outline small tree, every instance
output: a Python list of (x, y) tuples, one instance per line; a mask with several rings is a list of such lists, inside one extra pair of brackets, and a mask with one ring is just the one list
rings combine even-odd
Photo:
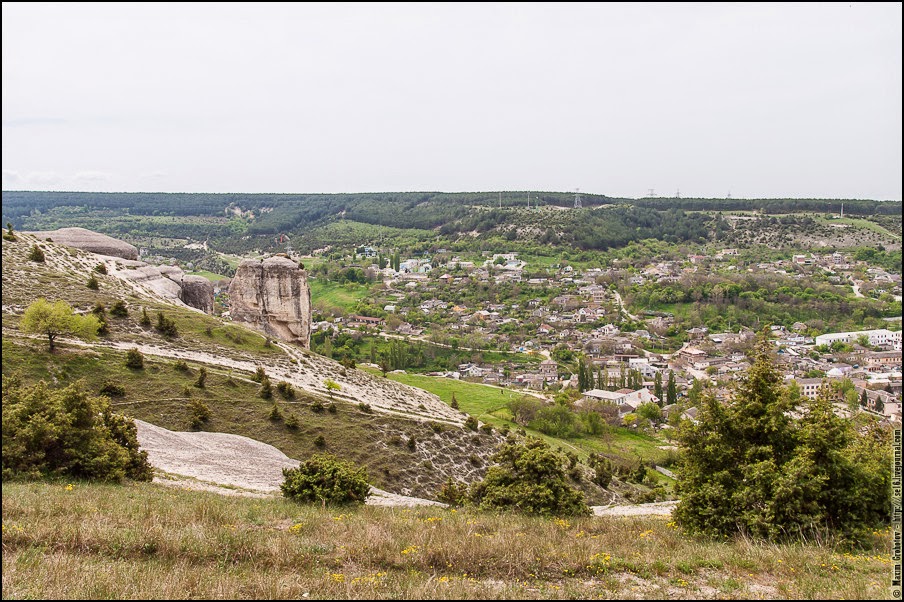
[(290, 430), (297, 430), (299, 427), (299, 422), (297, 417), (294, 413), (290, 413), (286, 418), (284, 422), (285, 426)]
[(211, 412), (209, 408), (204, 402), (199, 399), (192, 399), (189, 405), (190, 415), (191, 413), (190, 424), (192, 429), (200, 429), (204, 423), (208, 421), (211, 415)]
[(99, 283), (97, 279), (94, 274), (91, 274), (86, 284), (87, 288), (94, 290), (99, 290)]
[(255, 373), (251, 378), (254, 382), (262, 383), (265, 377), (266, 379), (266, 374), (262, 366), (257, 366)]
[(101, 262), (102, 263), (99, 263), (95, 266), (94, 271), (100, 274), (107, 275), (108, 271), (105, 263)]
[(454, 392), (453, 391), (450, 404), (451, 408), (457, 410), (459, 409), (459, 404), (456, 398), (456, 396)]
[(341, 390), (341, 386), (337, 383), (331, 379), (327, 379), (323, 382), (331, 399), (333, 398), (333, 392)]
[(47, 336), (49, 352), (53, 352), (55, 347), (55, 340), (60, 336), (75, 336), (87, 340), (93, 340), (96, 336), (100, 324), (96, 316), (90, 314), (83, 316), (76, 315), (70, 305), (64, 301), (58, 301), (52, 304), (43, 298), (39, 298), (30, 305), (23, 314), (19, 327), (25, 334), (39, 334)]
[(7, 232), (3, 236), (4, 240), (14, 242), (18, 240), (13, 231), (13, 227), (11, 222), (7, 222)]
[(269, 400), (273, 396), (271, 383), (268, 377), (264, 376), (261, 382), (261, 386), (259, 391), (259, 395), (261, 398)]
[(143, 354), (136, 348), (132, 348), (127, 352), (127, 356), (125, 364), (127, 368), (139, 370), (144, 368), (144, 361)]
[(127, 308), (125, 304), (122, 300), (117, 300), (111, 307), (110, 314), (115, 317), (119, 318), (128, 317), (128, 312)]
[(542, 440), (530, 437), (524, 443), (506, 442), (491, 459), (498, 464), (490, 467), (484, 480), (471, 487), (470, 496), (472, 503), (483, 509), (514, 510), (530, 514), (537, 514), (546, 516), (585, 515), (591, 513), (581, 492), (569, 486), (564, 466), (566, 461)]
[(280, 487), (284, 496), (295, 501), (306, 503), (318, 502), (325, 506), (327, 504), (363, 504), (370, 491), (366, 469), (328, 454), (316, 454), (308, 460), (301, 463), (298, 468), (283, 469), (284, 481)]
[(268, 415), (268, 419), (275, 422), (282, 420), (283, 417), (281, 411), (280, 411), (277, 403), (274, 403), (269, 414)]
[(28, 256), (28, 260), (35, 262), (45, 262), (45, 256), (41, 248), (35, 243), (32, 247)]
[(142, 307), (142, 316), (139, 323), (142, 327), (151, 327), (151, 320), (147, 312), (146, 308)]
[(295, 392), (293, 386), (289, 383), (285, 381), (280, 381), (276, 386), (278, 393), (286, 400), (290, 400), (295, 398)]
[(195, 383), (194, 382), (194, 386), (198, 388), (205, 388), (205, 384), (207, 376), (207, 371), (205, 367), (201, 367), (199, 371), (198, 377)]

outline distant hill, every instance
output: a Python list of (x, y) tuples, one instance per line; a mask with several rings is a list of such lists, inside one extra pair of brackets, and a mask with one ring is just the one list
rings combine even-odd
[(326, 245), (389, 242), (399, 246), (452, 243), (462, 239), (470, 244), (561, 245), (582, 250), (603, 250), (622, 247), (636, 240), (657, 239), (672, 243), (701, 243), (724, 236), (732, 229), (718, 212), (747, 211), (766, 215), (821, 212), (838, 213), (843, 201), (845, 216), (901, 216), (901, 201), (810, 199), (718, 199), (664, 198), (628, 199), (581, 193), (581, 209), (575, 209), (575, 193), (518, 191), (453, 193), (429, 192), (336, 194), (233, 194), (53, 192), (3, 191), (3, 223), (12, 222), (19, 230), (39, 230), (79, 226), (116, 236), (134, 244), (159, 237), (204, 241), (218, 251), (236, 253), (282, 249), (288, 240), (298, 252), (306, 253)]

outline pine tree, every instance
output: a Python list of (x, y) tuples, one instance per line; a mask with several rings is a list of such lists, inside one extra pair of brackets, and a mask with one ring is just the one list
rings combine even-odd
[(776, 541), (816, 536), (828, 530), (856, 539), (887, 522), (890, 509), (888, 490), (891, 482), (890, 431), (873, 423), (862, 436), (849, 421), (836, 416), (827, 395), (808, 402), (799, 421), (791, 417), (796, 405), (772, 359), (767, 330), (757, 340), (752, 366), (740, 381), (730, 403), (721, 403), (710, 394), (704, 394), (697, 423), (684, 423), (679, 435), (684, 450), (675, 491), (681, 499), (672, 517), (688, 531), (723, 537), (745, 534)]
[(661, 372), (657, 371), (654, 378), (654, 394), (659, 401), (660, 406), (662, 406), (664, 402), (663, 395), (663, 388)]

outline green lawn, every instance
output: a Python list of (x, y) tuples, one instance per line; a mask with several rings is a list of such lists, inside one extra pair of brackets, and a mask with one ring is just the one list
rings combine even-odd
[(368, 287), (362, 285), (346, 284), (324, 281), (318, 278), (311, 278), (308, 282), (311, 292), (312, 305), (316, 307), (323, 306), (324, 309), (337, 308), (347, 312), (352, 311), (358, 301), (367, 296), (369, 291)]

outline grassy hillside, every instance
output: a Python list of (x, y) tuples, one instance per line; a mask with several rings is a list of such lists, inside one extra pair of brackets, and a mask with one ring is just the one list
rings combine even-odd
[(880, 599), (888, 596), (891, 571), (888, 533), (876, 534), (872, 548), (849, 552), (831, 542), (770, 546), (742, 539), (730, 543), (707, 542), (681, 535), (667, 520), (647, 518), (544, 519), (432, 508), (400, 509), (369, 507), (354, 509), (298, 505), (282, 499), (228, 498), (207, 492), (188, 492), (153, 484), (3, 483), (3, 598), (88, 599), (123, 598), (445, 599), (738, 598)]

